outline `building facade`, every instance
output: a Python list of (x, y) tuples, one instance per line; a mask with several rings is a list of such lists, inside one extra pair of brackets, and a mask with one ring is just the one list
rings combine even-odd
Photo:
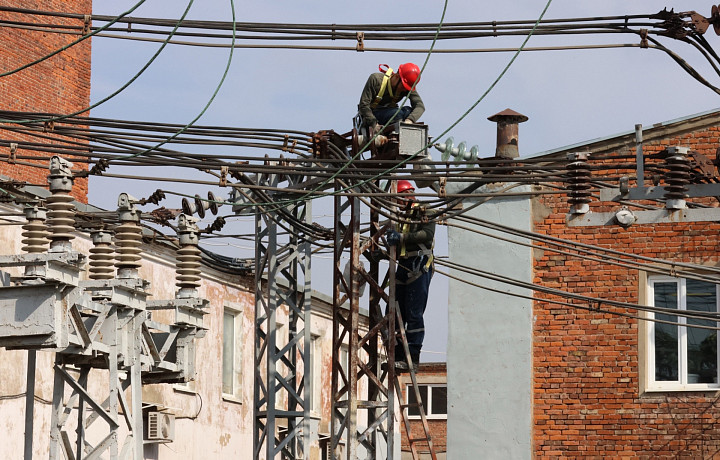
[[(446, 460), (447, 440), (447, 391), (448, 387), (446, 363), (429, 363), (419, 363), (416, 375), (416, 380), (423, 405), (434, 452), (438, 460)], [(418, 408), (412, 406), (417, 400), (409, 374), (401, 374), (399, 378), (403, 392), (402, 397), (403, 402), (410, 405), (407, 409), (410, 426), (410, 434), (409, 438), (405, 425), (401, 423), (401, 435), (402, 459), (413, 459), (409, 439), (425, 439), (425, 433), (422, 420)], [(420, 441), (415, 445), (421, 459), (431, 459), (427, 443)]]
[[(628, 177), (631, 198), (635, 180), (636, 132), (631, 132), (546, 153), (533, 160), (553, 162), (575, 152), (590, 152), (589, 169), (603, 178), (592, 181), (588, 214), (573, 215), (567, 193), (533, 193), (566, 188), (566, 184), (518, 186), (514, 191), (525, 191), (529, 196), (498, 197), (467, 211), (480, 235), (450, 226), (450, 258), (480, 271), (482, 289), (451, 280), (448, 381), (463, 382), (462, 388), (449, 387), (448, 454), (453, 458), (713, 458), (719, 450), (717, 322), (711, 319), (718, 311), (717, 274), (720, 225), (714, 215), (718, 206), (716, 197), (689, 197), (691, 211), (665, 211), (665, 198), (611, 201), (602, 189), (623, 175)], [(695, 184), (716, 182), (715, 155), (719, 146), (720, 112), (710, 112), (642, 129), (642, 149), (645, 160), (645, 186), (670, 185), (665, 164), (675, 151), (667, 147), (687, 147), (690, 161), (682, 176)], [(620, 209), (634, 219), (620, 224)], [(500, 190), (491, 183), (483, 191)], [(588, 221), (581, 225), (572, 224), (573, 219)]]

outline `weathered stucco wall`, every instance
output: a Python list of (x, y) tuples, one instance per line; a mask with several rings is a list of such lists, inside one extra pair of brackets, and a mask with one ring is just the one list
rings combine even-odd
[[(448, 459), (531, 459), (532, 369), (532, 304), (530, 300), (506, 295), (506, 291), (517, 292), (527, 296), (529, 292), (453, 270), (452, 275), (501, 291), (491, 292), (453, 279), (449, 280), (448, 399)], [(449, 226), (449, 257), (452, 262), (527, 282), (532, 282), (531, 249)], [(464, 215), (496, 222), (526, 230), (531, 228), (531, 210), (529, 198), (494, 198), (470, 210)], [(457, 193), (463, 186), (457, 183), (448, 193)], [(477, 201), (469, 198), (463, 205), (467, 209)], [(490, 185), (479, 190), (497, 191)], [(512, 192), (524, 191), (525, 187), (517, 187)]]

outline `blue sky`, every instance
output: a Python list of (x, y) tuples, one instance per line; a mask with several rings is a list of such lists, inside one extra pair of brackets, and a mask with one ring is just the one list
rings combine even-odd
[[(694, 80), (665, 54), (651, 49), (627, 48), (621, 49), (522, 53), (489, 95), (448, 134), (479, 147), (481, 158), (494, 155), (495, 125), (486, 118), (508, 107), (526, 115), (531, 119), (520, 126), (520, 150), (522, 157), (586, 140), (632, 130), (636, 124), (650, 125), (718, 107), (717, 95)], [(409, 60), (422, 65), (427, 55), (371, 52), (236, 49), (228, 76), (215, 101), (198, 124), (308, 131), (331, 130), (348, 132), (366, 76), (384, 62), (394, 67)], [(132, 85), (115, 98), (92, 111), (91, 116), (172, 123), (189, 123), (203, 108), (218, 85), (229, 57), (228, 49), (168, 46), (152, 66)], [(421, 120), (429, 126), (429, 134), (436, 139), (480, 98), (512, 58), (510, 53), (431, 54), (419, 88), (427, 109)], [(311, 1), (235, 2), (236, 21), (321, 24), (438, 23), (443, 15), (443, 1), (383, 2), (373, 0), (361, 2)], [(120, 87), (140, 69), (160, 45), (97, 37), (93, 39), (92, 100), (99, 100)], [(465, 22), (537, 18), (547, 3), (543, 0), (494, 2), (448, 1), (444, 22)], [(636, 1), (554, 0), (547, 11), (546, 19), (653, 13), (675, 5), (653, 0)], [(425, 354), (423, 360), (445, 360), (447, 280), (438, 275), (433, 282), (431, 302), (426, 318), (433, 326), (428, 332), (425, 349), (439, 354)], [(147, 197), (158, 185), (153, 183), (130, 184), (115, 179), (91, 178), (90, 203), (109, 209), (115, 208), (118, 193), (125, 191)], [(527, 46), (567, 44), (638, 43), (636, 35), (532, 37)], [(195, 0), (187, 18), (231, 21), (231, 0)], [(179, 18), (188, 2), (148, 0), (131, 15), (141, 17)], [(703, 63), (698, 52), (681, 42), (663, 41), (714, 83), (720, 82)], [(522, 36), (511, 39), (485, 38), (459, 42), (455, 47), (470, 48), (512, 47), (521, 44)], [(94, 15), (116, 15), (130, 8), (136, 1), (94, 1)], [(710, 3), (684, 0), (678, 11), (694, 10), (709, 17)], [(191, 186), (165, 184), (161, 186), (190, 194), (202, 193)], [(328, 294), (332, 286), (320, 284), (328, 278), (314, 275), (314, 287)], [(316, 207), (319, 222), (331, 226), (332, 220), (320, 205)], [(439, 255), (448, 254), (442, 229), (436, 247)], [(396, 42), (376, 45), (427, 48), (427, 43), (400, 45)], [(705, 36), (712, 46), (720, 42), (711, 28)], [(165, 207), (180, 207), (171, 198)], [(241, 154), (268, 154), (258, 150)], [(224, 251), (247, 251), (230, 247)]]

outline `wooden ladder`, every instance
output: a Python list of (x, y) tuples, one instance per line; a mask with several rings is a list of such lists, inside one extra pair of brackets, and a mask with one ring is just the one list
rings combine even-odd
[[(412, 390), (408, 387), (408, 391), (414, 391), (415, 399), (416, 403), (408, 404), (401, 400), (400, 408), (409, 444), (412, 454), (414, 460), (421, 460), (417, 448), (417, 444), (426, 443), (432, 460), (437, 460), (437, 456), (435, 452), (424, 408), (418, 386), (413, 362), (412, 362), (403, 322), (399, 310), (396, 305), (397, 318), (396, 323), (396, 329), (399, 333), (399, 337), (405, 353), (406, 361), (408, 364)], [(413, 438), (411, 428), (408, 412), (408, 407), (413, 407), (417, 408), (421, 418), (424, 436)], [(398, 373), (396, 371), (394, 382), (396, 394), (400, 397), (403, 394)], [(394, 347), (392, 352), (388, 346), (388, 353), (394, 352)]]

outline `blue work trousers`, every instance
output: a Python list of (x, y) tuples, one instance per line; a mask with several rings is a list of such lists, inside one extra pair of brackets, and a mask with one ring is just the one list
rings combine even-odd
[[(425, 335), (424, 320), (423, 316), (427, 305), (430, 284), (433, 274), (432, 265), (425, 271), (425, 267), (429, 256), (417, 256), (419, 257), (399, 258), (396, 274), (396, 290), (395, 295), (404, 324), (408, 343), (411, 355), (419, 356)], [(404, 351), (400, 343), (396, 348), (396, 359), (404, 357)], [(421, 273), (419, 277), (407, 284), (407, 281), (418, 269)]]
[(372, 110), (373, 114), (377, 120), (380, 125), (385, 125), (389, 120), (396, 121), (402, 121), (406, 119), (412, 111), (412, 107), (406, 106), (399, 109), (399, 112), (397, 107), (379, 107)]

